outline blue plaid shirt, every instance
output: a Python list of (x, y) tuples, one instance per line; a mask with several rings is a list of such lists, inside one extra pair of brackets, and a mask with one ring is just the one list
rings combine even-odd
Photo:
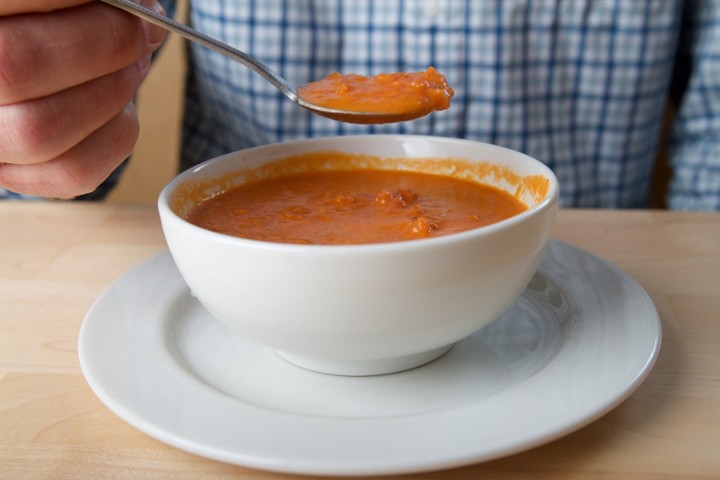
[[(366, 133), (407, 133), (469, 138), (501, 145), (527, 153), (551, 166), (561, 181), (561, 205), (569, 207), (645, 208), (666, 105), (673, 94), (679, 109), (673, 126), (670, 158), (673, 175), (668, 194), (668, 206), (679, 209), (720, 209), (720, 0), (481, 0), (191, 0), (192, 26), (254, 55), (295, 84), (302, 85), (336, 71), (371, 75), (382, 72), (423, 70), (430, 64), (445, 74), (456, 93), (451, 108), (411, 122), (374, 126), (344, 124), (318, 117), (292, 104), (250, 70), (202, 47), (190, 45), (190, 68), (184, 125), (183, 168), (226, 152), (266, 143), (306, 137)], [(172, 0), (164, 1), (172, 12)]]

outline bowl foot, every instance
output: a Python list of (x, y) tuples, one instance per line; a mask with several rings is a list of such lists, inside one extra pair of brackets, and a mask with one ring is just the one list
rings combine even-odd
[(418, 367), (434, 360), (446, 353), (454, 344), (450, 344), (433, 350), (397, 357), (363, 360), (345, 360), (337, 361), (321, 359), (279, 351), (275, 352), (283, 359), (299, 367), (322, 373), (349, 376), (363, 376), (378, 375), (394, 373)]

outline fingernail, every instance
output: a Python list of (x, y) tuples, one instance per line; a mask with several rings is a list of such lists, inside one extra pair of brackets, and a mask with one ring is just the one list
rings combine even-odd
[[(167, 35), (167, 31), (164, 29), (148, 22), (144, 20), (143, 25), (147, 40), (151, 46), (156, 46), (162, 43)], [(164, 16), (166, 13), (160, 3), (154, 0), (141, 0), (139, 3), (151, 10)]]

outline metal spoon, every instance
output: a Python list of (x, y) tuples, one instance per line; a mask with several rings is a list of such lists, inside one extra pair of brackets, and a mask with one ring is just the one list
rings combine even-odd
[(228, 57), (251, 69), (269, 82), (294, 103), (317, 114), (339, 121), (364, 124), (391, 123), (410, 120), (426, 114), (426, 112), (381, 113), (352, 111), (332, 109), (316, 105), (306, 101), (299, 97), (294, 86), (273, 71), (266, 65), (253, 57), (226, 44), (193, 29), (185, 25), (129, 0), (100, 0), (105, 3), (130, 13), (162, 28), (180, 35), (187, 39)]

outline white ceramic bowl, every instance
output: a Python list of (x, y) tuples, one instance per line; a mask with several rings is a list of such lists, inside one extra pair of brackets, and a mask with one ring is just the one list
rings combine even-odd
[[(168, 246), (183, 278), (206, 309), (232, 331), (270, 347), (287, 360), (299, 366), (326, 373), (360, 375), (389, 373), (415, 367), (437, 358), (456, 342), (492, 322), (519, 297), (538, 267), (552, 229), (557, 208), (558, 180), (544, 164), (516, 151), (478, 142), (426, 136), (376, 135), (310, 139), (257, 147), (213, 159), (179, 175), (165, 187), (159, 198), (159, 211)], [(462, 159), (483, 181), (512, 192), (521, 191), (528, 210), (504, 221), (469, 231), (436, 238), (392, 243), (337, 246), (283, 244), (244, 239), (211, 232), (188, 223), (181, 216), (203, 197), (243, 181), (243, 173), (292, 155), (321, 151), (335, 151), (377, 156), (392, 168), (412, 168), (416, 161), (437, 173), (458, 174), (452, 163), (427, 159)], [(545, 182), (545, 189), (528, 188), (529, 180)]]

